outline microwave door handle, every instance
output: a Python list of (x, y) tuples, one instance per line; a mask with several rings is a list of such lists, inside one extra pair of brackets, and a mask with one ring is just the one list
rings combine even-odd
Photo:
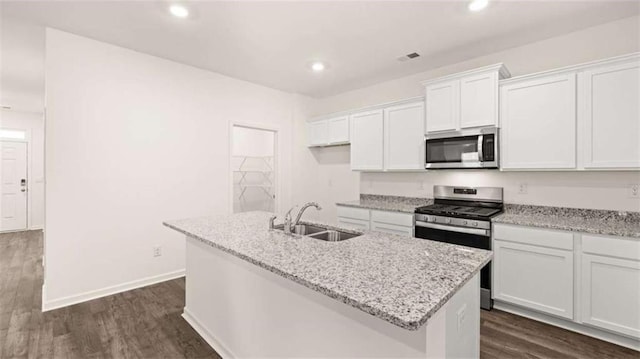
[(479, 162), (482, 162), (483, 160), (483, 135), (479, 135), (478, 137), (477, 148), (478, 158)]

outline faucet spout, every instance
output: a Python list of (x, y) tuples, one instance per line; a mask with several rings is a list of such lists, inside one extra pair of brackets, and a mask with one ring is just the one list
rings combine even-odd
[(303, 205), (297, 215), (295, 220), (292, 224), (292, 226), (294, 226), (298, 224), (305, 210), (310, 207), (314, 207), (318, 210), (320, 210), (322, 209), (320, 205), (316, 202), (310, 202)]

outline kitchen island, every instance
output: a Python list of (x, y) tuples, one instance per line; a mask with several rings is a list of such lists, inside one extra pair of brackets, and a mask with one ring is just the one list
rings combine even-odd
[(169, 221), (165, 225), (186, 235), (186, 303), (183, 316), (200, 335), (223, 357), (422, 357), (479, 357), (479, 271), (491, 258), (492, 252), (403, 236), (371, 232), (344, 241), (330, 242), (303, 236), (290, 236), (276, 230), (269, 230), (268, 219), (273, 214), (265, 212), (251, 212), (239, 214)]

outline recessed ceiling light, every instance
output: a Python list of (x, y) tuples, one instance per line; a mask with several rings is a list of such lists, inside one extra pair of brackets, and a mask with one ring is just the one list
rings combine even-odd
[(477, 12), (487, 7), (489, 0), (474, 0), (469, 3), (468, 8), (471, 11)]
[(185, 18), (189, 16), (189, 12), (187, 8), (181, 5), (171, 5), (169, 8), (170, 13), (175, 16), (181, 18)]
[(325, 69), (325, 65), (321, 62), (314, 62), (313, 64), (312, 62), (311, 69), (315, 72), (320, 72), (324, 70)]

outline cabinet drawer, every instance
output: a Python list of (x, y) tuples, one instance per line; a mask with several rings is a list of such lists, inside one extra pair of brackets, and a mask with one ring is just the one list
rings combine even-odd
[(582, 252), (587, 253), (602, 255), (640, 261), (640, 240), (629, 239), (618, 237), (609, 237), (589, 235), (582, 235)]
[(364, 230), (369, 230), (370, 228), (370, 223), (368, 220), (354, 219), (352, 218), (338, 217), (338, 224), (341, 226), (350, 227), (355, 229)]
[(494, 245), (494, 265), (493, 278), (494, 298), (500, 300), (542, 312), (569, 319), (573, 319), (574, 286), (573, 281), (573, 252), (495, 240)]
[(494, 224), (493, 235), (494, 239), (546, 247), (568, 250), (573, 250), (573, 234), (568, 232), (562, 232), (544, 229), (498, 224)]
[(385, 233), (394, 234), (404, 235), (409, 236), (413, 236), (413, 227), (400, 226), (398, 225), (383, 223), (375, 222), (371, 222), (371, 230)]
[(413, 215), (404, 213), (383, 211), (375, 210), (371, 210), (371, 221), (374, 222), (383, 223), (401, 226), (409, 227), (413, 227)]
[(349, 207), (339, 206), (337, 208), (337, 216), (347, 218), (364, 220), (369, 221), (370, 217), (370, 211), (367, 209)]

